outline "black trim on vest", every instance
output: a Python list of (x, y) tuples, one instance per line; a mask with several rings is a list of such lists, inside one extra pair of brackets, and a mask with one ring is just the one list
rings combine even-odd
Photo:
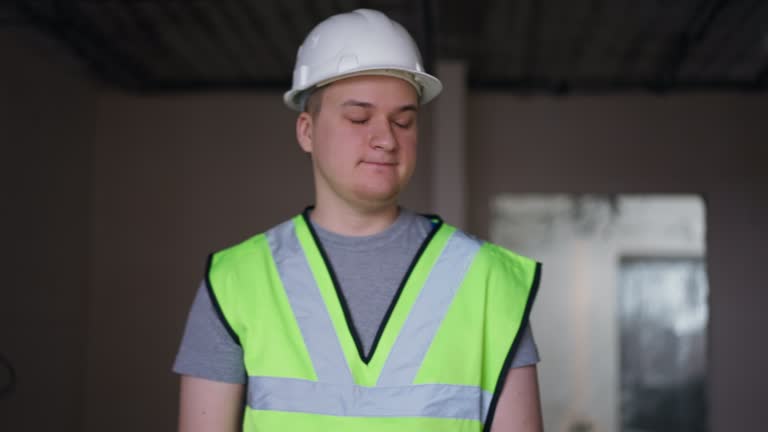
[(520, 342), (522, 333), (529, 324), (529, 315), (536, 296), (538, 291), (541, 272), (541, 263), (537, 262), (534, 276), (528, 298), (523, 315), (522, 324), (519, 329), (505, 359), (501, 372), (497, 380), (496, 386), (489, 408), (483, 430), (485, 432), (490, 432), (493, 419), (495, 414), (496, 406), (510, 368), (515, 353)]
[(214, 255), (213, 253), (208, 256), (205, 277), (205, 283), (209, 297), (218, 318), (234, 341), (237, 345), (242, 346), (239, 338), (225, 317), (219, 303), (211, 284), (210, 277), (210, 272)]
[(331, 277), (336, 294), (343, 311), (347, 327), (352, 337), (358, 352), (360, 359), (367, 365), (375, 353), (377, 346), (385, 328), (403, 290), (412, 272), (424, 251), (430, 243), (432, 239), (443, 223), (441, 219), (437, 216), (429, 216), (437, 222), (434, 223), (432, 229), (424, 240), (411, 262), (378, 328), (369, 352), (365, 355), (364, 348), (353, 322), (349, 308), (345, 298), (342, 292), (334, 269), (319, 238), (316, 233), (309, 218), (309, 212), (315, 207), (309, 206), (303, 211), (302, 215)]
[(363, 360), (367, 365), (377, 347), (384, 330), (404, 288), (410, 278), (412, 272), (419, 261), (423, 253), (443, 223), (439, 217), (435, 216), (432, 229), (422, 243), (415, 255), (399, 286), (397, 291), (390, 304), (381, 322), (373, 341), (368, 357)]
[(420, 215), (428, 219), (430, 219), (430, 221), (433, 221), (438, 222), (436, 221), (442, 222), (442, 218), (438, 215), (429, 213), (420, 213)]

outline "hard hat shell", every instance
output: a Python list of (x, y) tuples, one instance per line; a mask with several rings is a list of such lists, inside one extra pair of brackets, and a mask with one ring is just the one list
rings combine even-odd
[(352, 12), (335, 15), (321, 22), (312, 29), (298, 50), (293, 76), (292, 88), (284, 94), (284, 102), (290, 109), (302, 110), (302, 93), (316, 86), (323, 85), (347, 77), (361, 75), (389, 75), (404, 79), (416, 87), (421, 105), (427, 103), (441, 92), (442, 84), (437, 78), (425, 72), (417, 45), (406, 30), (399, 24), (378, 11), (367, 9), (359, 9)]

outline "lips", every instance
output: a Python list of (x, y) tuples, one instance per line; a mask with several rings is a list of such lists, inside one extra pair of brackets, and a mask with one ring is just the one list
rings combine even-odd
[(398, 162), (390, 161), (362, 161), (362, 163), (371, 165), (382, 166), (396, 166)]

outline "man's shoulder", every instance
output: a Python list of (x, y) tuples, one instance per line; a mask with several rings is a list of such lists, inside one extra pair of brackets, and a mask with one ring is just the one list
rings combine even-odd
[(467, 243), (473, 244), (477, 249), (478, 257), (492, 265), (497, 265), (507, 263), (513, 263), (527, 267), (536, 266), (537, 262), (533, 259), (522, 254), (512, 249), (485, 239), (459, 228), (444, 223), (445, 226), (455, 230), (456, 235), (463, 237)]
[(267, 236), (270, 232), (289, 225), (292, 225), (299, 215), (283, 221), (263, 231), (253, 234), (234, 244), (225, 247), (213, 253), (211, 256), (218, 260), (234, 261), (238, 261), (244, 258), (252, 257), (254, 254), (258, 254), (266, 252), (268, 248), (268, 240)]

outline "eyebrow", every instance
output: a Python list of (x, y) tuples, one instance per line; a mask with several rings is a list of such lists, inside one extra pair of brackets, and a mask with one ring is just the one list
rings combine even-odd
[[(341, 106), (346, 107), (350, 106), (353, 107), (359, 107), (367, 109), (374, 108), (374, 104), (367, 102), (350, 99), (342, 103)], [(398, 112), (411, 111), (418, 112), (418, 107), (414, 104), (409, 104), (399, 107), (396, 111)]]

